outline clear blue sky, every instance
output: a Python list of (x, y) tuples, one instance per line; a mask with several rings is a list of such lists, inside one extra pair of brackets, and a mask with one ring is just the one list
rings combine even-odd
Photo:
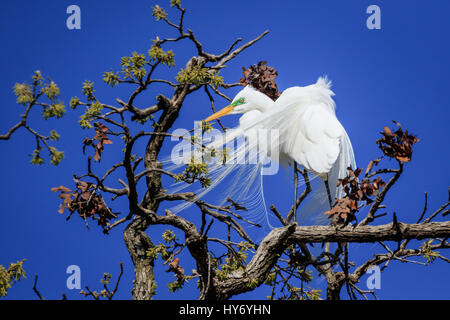
[[(188, 11), (184, 24), (195, 31), (206, 50), (213, 52), (224, 51), (237, 36), (249, 41), (268, 28), (269, 35), (229, 64), (223, 75), (228, 82), (234, 82), (241, 77), (241, 67), (265, 60), (279, 71), (278, 84), (281, 90), (291, 86), (310, 84), (325, 73), (333, 81), (338, 117), (348, 131), (354, 147), (358, 164), (365, 167), (369, 161), (379, 155), (375, 142), (383, 126), (397, 120), (422, 140), (415, 148), (413, 159), (387, 199), (389, 216), (383, 222), (389, 222), (392, 212), (396, 211), (400, 221), (415, 222), (423, 207), (423, 192), (429, 193), (429, 209), (433, 211), (447, 199), (447, 188), (450, 181), (447, 167), (450, 154), (448, 146), (449, 35), (450, 31), (448, 16), (450, 5), (449, 1), (378, 1), (353, 0), (347, 1), (231, 1), (183, 1)], [(32, 290), (34, 274), (40, 274), (39, 287), (45, 298), (58, 299), (64, 291), (70, 298), (81, 298), (76, 289), (71, 291), (66, 288), (66, 267), (72, 264), (80, 265), (82, 272), (82, 286), (89, 285), (91, 289), (100, 288), (99, 280), (104, 271), (118, 275), (120, 261), (124, 262), (125, 272), (117, 298), (131, 299), (131, 282), (134, 277), (132, 264), (122, 239), (122, 226), (106, 237), (93, 222), (89, 231), (76, 215), (69, 223), (57, 212), (59, 201), (49, 188), (60, 185), (72, 186), (72, 173), (86, 171), (86, 160), (81, 154), (82, 139), (93, 134), (79, 129), (77, 122), (80, 112), (69, 109), (64, 119), (45, 122), (35, 113), (31, 124), (46, 133), (52, 127), (62, 135), (57, 147), (65, 152), (66, 158), (57, 168), (46, 164), (40, 167), (31, 166), (29, 155), (34, 148), (34, 138), (21, 130), (9, 141), (1, 142), (0, 174), (2, 178), (0, 212), (0, 265), (26, 258), (25, 268), (29, 277), (9, 290), (8, 298), (15, 299), (35, 298)], [(114, 103), (116, 97), (126, 98), (130, 89), (111, 89), (101, 81), (103, 72), (119, 68), (119, 59), (133, 51), (146, 52), (156, 35), (162, 37), (175, 35), (164, 24), (155, 22), (151, 16), (152, 1), (74, 1), (27, 0), (23, 1), (1, 1), (0, 6), (0, 61), (1, 133), (17, 122), (23, 107), (16, 104), (12, 89), (15, 83), (29, 80), (33, 71), (38, 69), (58, 83), (66, 105), (72, 96), (81, 96), (81, 83), (88, 79), (95, 82), (98, 96), (105, 102)], [(382, 289), (377, 291), (379, 298), (387, 299), (449, 298), (449, 265), (439, 262), (429, 267), (394, 262), (382, 275)], [(199, 92), (187, 100), (176, 127), (191, 128), (193, 121), (207, 116), (210, 111), (207, 98)], [(167, 289), (167, 282), (173, 280), (171, 274), (162, 271), (168, 269), (158, 262), (156, 269), (160, 277), (157, 299), (180, 298), (197, 298), (195, 283), (173, 296)], [(280, 179), (266, 187), (269, 203), (291, 203), (292, 188)], [(168, 73), (161, 72), (158, 76), (172, 78), (194, 51), (189, 43), (174, 46), (177, 65)], [(66, 28), (66, 7), (72, 4), (80, 5), (82, 13), (82, 30), (71, 31)], [(373, 3), (381, 6), (382, 30), (366, 29), (366, 8)], [(355, 248), (356, 260), (377, 250), (384, 251), (378, 244)], [(268, 292), (266, 288), (237, 298), (264, 299)], [(139, 101), (144, 105), (154, 104), (155, 90)], [(120, 149), (109, 154), (105, 166), (120, 158)], [(152, 228), (150, 235), (158, 243), (162, 228)], [(169, 8), (169, 0), (160, 0), (159, 5)], [(188, 271), (194, 267), (187, 262), (183, 266)], [(238, 119), (231, 117), (226, 122), (232, 124)], [(169, 16), (176, 14), (173, 10), (168, 10)], [(323, 286), (323, 281), (311, 286)]]

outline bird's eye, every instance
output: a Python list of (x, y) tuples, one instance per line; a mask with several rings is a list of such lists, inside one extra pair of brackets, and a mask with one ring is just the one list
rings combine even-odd
[(238, 101), (242, 104), (244, 103), (244, 98), (242, 98)]

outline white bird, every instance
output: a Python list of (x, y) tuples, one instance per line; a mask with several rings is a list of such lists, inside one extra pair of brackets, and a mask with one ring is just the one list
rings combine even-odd
[(279, 155), (271, 154), (273, 146), (264, 150), (265, 154), (278, 159), (282, 165), (290, 165), (294, 167), (294, 180), (295, 184), (294, 201), (294, 218), (296, 218), (297, 180), (297, 165), (301, 165), (308, 171), (325, 181), (325, 189), (316, 190), (316, 198), (322, 204), (328, 202), (331, 207), (334, 199), (339, 198), (344, 194), (342, 188), (337, 186), (338, 179), (346, 176), (348, 167), (356, 168), (355, 158), (350, 140), (344, 128), (336, 117), (335, 110), (334, 93), (330, 90), (331, 83), (326, 78), (320, 77), (315, 84), (303, 87), (292, 87), (285, 90), (275, 102), (264, 94), (248, 86), (238, 93), (230, 105), (208, 117), (205, 121), (211, 121), (229, 114), (243, 114), (239, 121), (239, 125), (234, 132), (241, 133), (254, 145), (260, 145), (267, 141), (254, 141), (258, 138), (251, 133), (251, 129), (262, 128), (269, 130), (277, 130), (279, 135)]

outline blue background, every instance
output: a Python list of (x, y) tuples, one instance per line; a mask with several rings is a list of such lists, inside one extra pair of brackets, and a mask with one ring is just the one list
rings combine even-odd
[[(241, 76), (241, 68), (265, 59), (280, 72), (277, 82), (281, 90), (296, 85), (309, 85), (325, 73), (333, 82), (338, 116), (352, 140), (359, 166), (365, 167), (369, 161), (379, 155), (375, 142), (382, 128), (393, 120), (398, 121), (422, 140), (415, 147), (412, 163), (408, 164), (404, 174), (386, 199), (388, 216), (379, 222), (389, 222), (394, 210), (401, 221), (415, 222), (423, 207), (424, 191), (429, 193), (429, 211), (433, 211), (446, 201), (449, 178), (447, 167), (449, 157), (448, 138), (449, 42), (448, 1), (360, 1), (231, 1), (183, 1), (187, 11), (184, 24), (194, 31), (208, 52), (223, 52), (238, 36), (247, 41), (269, 28), (270, 34), (232, 61), (222, 73), (228, 83), (236, 82)], [(8, 141), (1, 142), (0, 265), (26, 258), (27, 279), (13, 286), (8, 294), (7, 299), (35, 299), (32, 290), (34, 275), (39, 274), (39, 289), (47, 299), (59, 299), (64, 291), (70, 299), (80, 298), (79, 291), (66, 289), (66, 268), (73, 264), (81, 266), (82, 286), (99, 289), (102, 272), (119, 273), (119, 261), (124, 262), (125, 272), (117, 298), (129, 299), (134, 274), (131, 261), (122, 239), (123, 224), (106, 237), (93, 222), (90, 231), (86, 229), (82, 220), (75, 216), (68, 222), (57, 212), (59, 201), (49, 188), (60, 185), (73, 186), (72, 174), (86, 171), (86, 159), (81, 153), (82, 139), (93, 134), (78, 128), (77, 121), (81, 112), (69, 109), (63, 120), (43, 121), (37, 111), (32, 115), (31, 126), (45, 133), (54, 128), (62, 135), (57, 147), (65, 152), (66, 159), (57, 167), (47, 164), (37, 167), (30, 164), (30, 155), (35, 145), (34, 138), (21, 129)], [(24, 106), (16, 104), (12, 88), (16, 82), (29, 81), (34, 70), (40, 70), (59, 84), (66, 106), (71, 96), (81, 96), (81, 83), (88, 79), (96, 83), (97, 94), (102, 102), (114, 104), (117, 97), (125, 100), (131, 92), (131, 87), (112, 89), (102, 82), (102, 73), (111, 69), (118, 70), (120, 58), (134, 51), (145, 53), (155, 37), (176, 36), (163, 22), (155, 22), (151, 15), (152, 1), (27, 1), (1, 1), (0, 6), (0, 62), (1, 132), (5, 132), (18, 121)], [(393, 262), (382, 274), (381, 288), (376, 294), (383, 299), (449, 299), (448, 264), (437, 261), (431, 267)], [(192, 122), (210, 115), (209, 100), (202, 91), (188, 97), (175, 127), (192, 128)], [(181, 292), (174, 294), (168, 292), (166, 284), (174, 278), (158, 260), (156, 267), (158, 286), (156, 299), (194, 299), (199, 294), (193, 281)], [(292, 188), (284, 176), (266, 186), (267, 201), (284, 208), (291, 203)], [(168, 72), (162, 67), (156, 77), (173, 79), (178, 71), (195, 51), (191, 43), (183, 42), (164, 48), (174, 48), (177, 65)], [(66, 29), (66, 8), (73, 3), (79, 5), (82, 13), (82, 30)], [(382, 30), (366, 29), (366, 8), (372, 4), (380, 5), (382, 15)], [(154, 104), (156, 93), (170, 94), (171, 90), (162, 86), (151, 90), (137, 100), (137, 105), (148, 106)], [(355, 246), (355, 262), (361, 261), (375, 251), (384, 252), (380, 245)], [(120, 159), (120, 147), (106, 146), (111, 150), (97, 172)], [(264, 299), (269, 291), (266, 287), (236, 298)], [(152, 240), (157, 243), (164, 228), (149, 229)], [(164, 0), (159, 2), (173, 18), (177, 13)], [(189, 272), (195, 266), (185, 258), (184, 268)], [(323, 281), (318, 280), (310, 286), (323, 288)], [(236, 116), (224, 121), (229, 125), (236, 123)], [(232, 97), (239, 88), (233, 88), (227, 93)], [(116, 208), (126, 208), (120, 200)], [(365, 276), (360, 287), (365, 289)], [(219, 99), (217, 105), (226, 104)]]

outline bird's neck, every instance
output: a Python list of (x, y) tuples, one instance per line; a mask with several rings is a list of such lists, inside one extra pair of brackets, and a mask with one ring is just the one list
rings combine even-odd
[(255, 95), (253, 100), (254, 109), (259, 111), (263, 113), (271, 109), (271, 108), (274, 104), (274, 101), (270, 98), (264, 94), (260, 93)]

